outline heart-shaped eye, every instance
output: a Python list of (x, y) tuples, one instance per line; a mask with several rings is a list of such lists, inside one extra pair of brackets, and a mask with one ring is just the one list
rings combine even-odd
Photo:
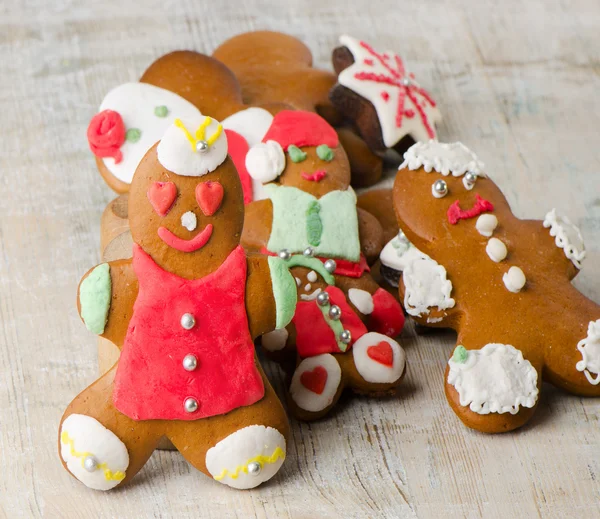
[(155, 212), (160, 216), (164, 216), (168, 213), (176, 198), (177, 194), (177, 188), (173, 182), (153, 182), (150, 186), (147, 193), (148, 198)]
[(220, 208), (224, 194), (223, 186), (218, 182), (208, 181), (198, 184), (195, 191), (196, 199), (204, 215), (211, 216)]

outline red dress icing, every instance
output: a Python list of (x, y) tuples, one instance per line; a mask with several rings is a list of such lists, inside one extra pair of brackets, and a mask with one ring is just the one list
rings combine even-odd
[[(303, 301), (299, 300), (296, 307), (296, 311), (292, 320), (296, 329), (296, 346), (298, 354), (303, 358), (310, 357), (325, 353), (337, 353), (341, 351), (337, 343), (335, 334), (328, 324), (316, 300), (310, 301)], [(343, 328), (349, 330), (352, 336), (352, 343), (367, 332), (367, 328), (349, 305), (342, 290), (334, 286), (329, 286), (325, 291), (329, 294), (331, 304), (339, 306), (341, 310), (341, 321)]]
[[(124, 414), (135, 420), (163, 419), (174, 420), (193, 420), (223, 414), (239, 407), (253, 404), (264, 396), (264, 388), (262, 378), (255, 364), (254, 347), (249, 331), (245, 302), (247, 264), (244, 249), (239, 245), (216, 271), (203, 278), (190, 280), (179, 277), (160, 268), (138, 245), (134, 245), (133, 264), (139, 283), (139, 291), (117, 369), (113, 397), (115, 407)], [(197, 368), (191, 372), (183, 368), (183, 359), (190, 354), (197, 358)], [(186, 313), (194, 315), (195, 325), (191, 330), (183, 329), (180, 318)], [(190, 414), (183, 408), (186, 398), (194, 398), (198, 403), (198, 409)]]

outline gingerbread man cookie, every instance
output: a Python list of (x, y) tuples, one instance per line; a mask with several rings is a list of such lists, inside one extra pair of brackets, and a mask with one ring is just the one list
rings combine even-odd
[[(525, 424), (532, 416), (539, 400), (542, 379), (575, 395), (600, 396), (600, 306), (582, 295), (570, 282), (579, 270), (586, 251), (579, 230), (553, 209), (543, 221), (521, 220), (513, 215), (503, 194), (484, 172), (482, 162), (461, 143), (445, 144), (432, 141), (416, 144), (408, 150), (395, 180), (393, 196), (398, 223), (407, 239), (399, 239), (400, 257), (404, 257), (400, 294), (406, 309), (418, 323), (428, 326), (454, 328), (458, 334), (457, 345), (446, 369), (445, 388), (450, 406), (467, 426), (488, 433), (509, 431)], [(409, 259), (405, 256), (411, 249), (408, 240), (417, 247)]]
[(239, 243), (244, 221), (244, 209), (241, 185), (234, 164), (228, 156), (227, 136), (219, 122), (204, 116), (182, 120), (176, 119), (156, 146), (151, 147), (137, 168), (130, 190), (129, 215), (133, 240), (133, 259), (100, 264), (85, 275), (79, 287), (78, 308), (87, 329), (119, 345), (122, 354), (114, 367), (75, 398), (65, 412), (60, 424), (59, 449), (64, 467), (88, 487), (105, 491), (132, 479), (148, 459), (162, 437), (167, 437), (194, 467), (222, 483), (237, 488), (252, 488), (274, 476), (284, 461), (288, 424), (284, 410), (255, 358), (253, 338), (286, 325), (293, 318), (297, 287), (282, 259), (247, 255)]

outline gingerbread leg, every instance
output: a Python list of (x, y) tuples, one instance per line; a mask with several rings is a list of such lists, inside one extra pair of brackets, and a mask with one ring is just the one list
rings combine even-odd
[(68, 407), (62, 418), (59, 430), (59, 450), (63, 466), (76, 478), (88, 487), (98, 490), (109, 490), (130, 480), (144, 465), (154, 450), (161, 436), (157, 426), (151, 422), (137, 422), (122, 414), (114, 408), (112, 401), (113, 382), (116, 369), (116, 364), (111, 370), (77, 396)]
[(284, 409), (261, 369), (265, 388), (265, 395), (260, 401), (250, 406), (238, 408), (224, 415), (188, 422), (173, 422), (170, 426), (167, 435), (184, 457), (196, 468), (219, 482), (238, 489), (248, 489), (253, 488), (270, 479), (278, 472), (284, 461), (286, 453), (286, 438), (289, 433), (289, 426)]

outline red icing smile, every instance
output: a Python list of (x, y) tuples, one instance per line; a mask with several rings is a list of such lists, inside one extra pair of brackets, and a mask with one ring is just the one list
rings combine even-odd
[(213, 228), (213, 224), (208, 224), (202, 231), (193, 238), (188, 241), (178, 237), (165, 227), (159, 227), (158, 232), (159, 237), (170, 247), (182, 252), (193, 252), (198, 250), (206, 244), (212, 235)]
[(302, 178), (308, 181), (320, 182), (326, 175), (326, 171), (324, 170), (318, 170), (311, 174), (305, 173), (304, 172), (301, 174)]
[(492, 203), (480, 197), (480, 195), (476, 193), (476, 201), (472, 208), (467, 210), (461, 210), (458, 199), (450, 206), (447, 212), (447, 216), (449, 221), (452, 225), (456, 224), (460, 220), (473, 218), (485, 212), (493, 211), (494, 207)]

